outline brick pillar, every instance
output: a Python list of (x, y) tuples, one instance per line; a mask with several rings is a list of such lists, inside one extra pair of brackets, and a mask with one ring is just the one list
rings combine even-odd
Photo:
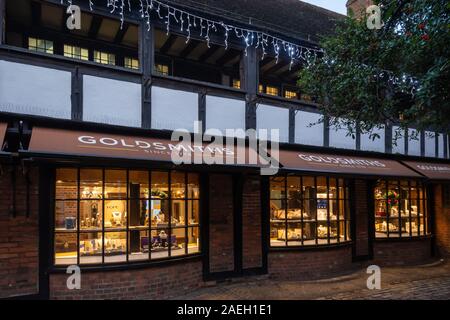
[(263, 265), (262, 248), (262, 223), (261, 200), (261, 180), (259, 176), (247, 176), (244, 183), (243, 190), (242, 225), (243, 223), (243, 269), (261, 268)]
[(368, 207), (372, 205), (368, 196), (368, 182), (364, 180), (355, 180), (354, 183), (353, 197), (354, 213), (354, 225), (355, 235), (354, 233), (355, 248), (354, 257), (367, 257), (371, 254), (370, 250), (369, 241), (369, 224), (371, 220), (368, 216), (372, 210)]
[[(38, 255), (38, 246), (39, 242), (38, 229), (38, 177), (37, 170), (30, 168), (29, 179), (30, 183), (29, 188), (29, 210), (27, 210), (27, 183), (21, 167), (3, 166), (3, 172), (0, 176), (0, 298), (37, 294), (38, 292), (38, 272), (39, 268)], [(15, 178), (15, 201), (13, 201), (13, 182)], [(15, 202), (15, 211), (14, 208), (13, 202)]]
[(209, 265), (211, 273), (234, 271), (234, 235), (233, 206), (233, 180), (231, 175), (227, 175), (211, 174), (209, 183), (210, 187), (209, 212)]
[(443, 198), (442, 189), (443, 189), (441, 184), (436, 184), (438, 185), (434, 185), (434, 199), (435, 227), (436, 244), (437, 250), (438, 255), (445, 257), (450, 257), (450, 208), (445, 208), (443, 205)]

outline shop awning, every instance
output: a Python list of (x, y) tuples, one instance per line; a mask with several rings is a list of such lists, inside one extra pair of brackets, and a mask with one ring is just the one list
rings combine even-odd
[(5, 139), (7, 128), (7, 123), (1, 123), (0, 121), (0, 155), (9, 155), (9, 153), (3, 152), (3, 146)]
[(436, 180), (450, 180), (450, 164), (426, 163), (422, 162), (418, 162), (404, 161), (404, 164), (417, 171), (423, 175), (431, 179)]
[(398, 162), (393, 160), (378, 159), (374, 158), (339, 155), (317, 153), (289, 151), (280, 151), (280, 160), (284, 169), (308, 172), (319, 172), (335, 174), (351, 174), (369, 176), (383, 176), (403, 177), (422, 178), (421, 175)]
[(187, 144), (160, 138), (128, 136), (122, 135), (68, 130), (37, 127), (34, 126), (28, 150), (23, 152), (28, 155), (52, 158), (57, 157), (82, 157), (109, 158), (128, 160), (144, 160), (160, 162), (172, 162), (172, 153), (174, 152), (180, 155), (187, 152), (190, 156), (193, 164), (198, 164), (194, 161), (194, 157), (201, 159), (199, 164), (211, 163), (206, 159), (221, 158), (224, 165), (234, 165), (255, 167), (251, 165), (242, 164), (235, 160), (238, 154), (243, 151), (248, 155), (248, 149), (242, 150), (242, 147), (235, 147), (234, 151), (226, 148), (212, 148), (207, 145), (199, 146), (193, 143)]

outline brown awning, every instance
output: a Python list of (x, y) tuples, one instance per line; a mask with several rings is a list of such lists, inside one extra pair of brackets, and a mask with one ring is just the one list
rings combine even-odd
[(422, 176), (398, 162), (393, 160), (378, 159), (374, 158), (326, 154), (305, 152), (285, 151), (280, 151), (280, 161), (285, 169), (309, 172), (318, 172), (338, 174), (353, 174), (357, 175), (384, 176), (404, 177), (421, 178)]
[[(61, 156), (62, 157), (90, 157), (111, 158), (135, 160), (145, 160), (163, 162), (172, 162), (172, 153), (175, 152), (179, 154), (186, 152), (191, 155), (191, 159), (199, 154), (203, 157), (203, 161), (209, 157), (222, 158), (225, 165), (234, 165), (247, 166), (246, 163), (242, 164), (235, 161), (238, 151), (242, 153), (242, 147), (235, 147), (233, 151), (226, 148), (216, 148), (212, 149), (206, 145), (200, 146), (196, 146), (193, 144), (182, 144), (166, 139), (143, 137), (127, 136), (115, 134), (98, 133), (36, 127), (33, 130), (27, 154), (49, 157)], [(247, 156), (249, 151), (245, 149), (244, 151)]]
[(4, 143), (7, 129), (7, 123), (1, 123), (0, 121), (0, 153), (2, 153), (3, 143)]
[(430, 163), (418, 162), (404, 161), (404, 164), (415, 170), (419, 172), (423, 175), (431, 179), (436, 180), (450, 180), (450, 164), (444, 164)]

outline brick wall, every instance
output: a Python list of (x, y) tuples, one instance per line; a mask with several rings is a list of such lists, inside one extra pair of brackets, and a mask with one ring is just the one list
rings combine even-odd
[(353, 269), (352, 260), (351, 245), (343, 247), (312, 250), (276, 252), (270, 252), (268, 258), (268, 267), (271, 278), (287, 280), (307, 280), (318, 279), (341, 274)]
[(362, 17), (365, 13), (366, 10), (369, 6), (374, 4), (373, 0), (348, 0), (346, 5), (347, 9), (351, 9), (355, 17), (358, 18)]
[(443, 257), (450, 257), (450, 208), (444, 208), (442, 200), (442, 185), (434, 185), (434, 200), (435, 208), (434, 206), (435, 218), (435, 230), (436, 240), (437, 254)]
[(50, 275), (50, 299), (71, 300), (87, 299), (91, 300), (116, 299), (159, 299), (157, 300), (172, 298), (186, 293), (200, 286), (202, 282), (202, 261), (186, 261), (184, 262), (175, 262), (171, 265), (150, 267), (145, 269), (117, 271), (82, 273), (81, 278), (81, 290), (68, 290), (66, 284), (68, 274), (54, 274)]
[(355, 221), (354, 221), (356, 228), (355, 227), (356, 236), (355, 240), (356, 252), (355, 251), (356, 256), (365, 256), (369, 255), (369, 235), (368, 231), (369, 217), (369, 211), (368, 190), (367, 180), (355, 180), (354, 190), (355, 190), (353, 197), (355, 206)]
[(231, 175), (220, 175), (212, 174), (210, 177), (210, 197), (209, 202), (210, 210), (209, 214), (210, 218), (209, 234), (210, 272), (225, 272), (234, 270), (234, 250), (233, 199), (233, 183)]
[(243, 192), (242, 225), (243, 223), (243, 269), (259, 268), (262, 267), (262, 223), (261, 200), (261, 181), (259, 176), (247, 176), (244, 183)]
[(0, 176), (0, 298), (23, 295), (38, 294), (38, 245), (39, 241), (38, 232), (38, 171), (34, 168), (30, 168), (30, 206), (29, 217), (26, 217), (26, 185), (23, 170), (19, 167), (15, 167), (16, 181), (16, 216), (13, 218), (12, 209), (12, 166), (2, 166), (3, 173)]
[(375, 264), (391, 266), (399, 266), (421, 264), (429, 262), (432, 260), (431, 253), (431, 239), (419, 239), (415, 240), (387, 241), (374, 241), (374, 262)]

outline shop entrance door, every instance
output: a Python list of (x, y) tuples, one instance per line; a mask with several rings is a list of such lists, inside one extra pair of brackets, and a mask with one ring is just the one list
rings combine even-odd
[(205, 280), (218, 280), (246, 275), (261, 274), (266, 270), (263, 256), (262, 224), (261, 208), (254, 203), (260, 203), (261, 181), (259, 176), (249, 177), (242, 174), (210, 174), (206, 180), (207, 196), (205, 227), (205, 245), (204, 276)]

